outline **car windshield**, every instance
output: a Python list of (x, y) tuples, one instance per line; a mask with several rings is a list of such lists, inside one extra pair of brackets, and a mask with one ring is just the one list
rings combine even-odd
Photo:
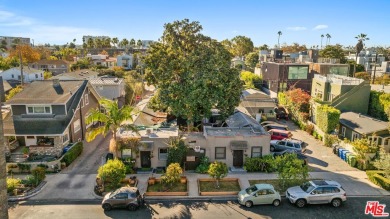
[(250, 194), (254, 192), (255, 191), (257, 191), (257, 187), (256, 186), (252, 186), (250, 187), (245, 190), (247, 194)]
[(308, 193), (313, 189), (314, 189), (314, 188), (310, 182), (307, 182), (303, 184), (299, 187), (302, 189), (302, 190)]

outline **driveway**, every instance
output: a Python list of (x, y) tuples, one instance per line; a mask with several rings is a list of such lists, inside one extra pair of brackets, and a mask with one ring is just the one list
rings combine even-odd
[(96, 195), (94, 195), (93, 186), (94, 188), (98, 168), (103, 163), (103, 158), (108, 151), (109, 140), (111, 136), (107, 134), (106, 139), (99, 135), (93, 142), (84, 142), (84, 148), (82, 154), (68, 167), (57, 174), (51, 174), (46, 176), (47, 183), (37, 195), (31, 198), (33, 200), (68, 200), (91, 199), (97, 199)]
[(310, 135), (306, 132), (302, 130), (291, 121), (282, 121), (278, 123), (287, 124), (294, 138), (301, 140), (307, 143), (307, 146), (305, 154), (308, 158), (309, 164), (309, 172), (316, 172), (327, 171), (331, 172), (348, 171), (357, 171), (358, 169), (352, 167), (346, 162), (341, 159), (333, 153), (332, 148), (327, 147), (320, 141), (316, 139)]

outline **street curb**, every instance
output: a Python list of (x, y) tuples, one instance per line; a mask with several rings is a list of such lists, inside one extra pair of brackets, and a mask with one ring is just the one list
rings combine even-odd
[(28, 194), (24, 196), (10, 196), (8, 197), (8, 201), (12, 202), (21, 201), (25, 200), (38, 194), (43, 188), (46, 184), (47, 183), (46, 181), (42, 181), (37, 187), (32, 190), (33, 191), (28, 192)]
[(146, 200), (144, 201), (153, 201), (151, 202), (160, 201), (165, 201), (169, 200), (180, 201), (228, 201), (237, 200), (237, 196), (201, 196), (195, 197), (185, 196), (187, 197), (179, 196), (147, 196), (143, 198)]

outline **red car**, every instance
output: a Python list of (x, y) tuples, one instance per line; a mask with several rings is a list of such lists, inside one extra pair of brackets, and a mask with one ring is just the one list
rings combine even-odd
[(287, 138), (291, 138), (292, 136), (291, 132), (289, 131), (282, 130), (276, 129), (272, 129), (267, 132), (269, 132), (271, 136), (271, 140), (281, 140)]

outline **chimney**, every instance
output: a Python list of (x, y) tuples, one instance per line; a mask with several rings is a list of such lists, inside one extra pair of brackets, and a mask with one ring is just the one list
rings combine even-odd
[(60, 82), (59, 79), (53, 79), (53, 87), (59, 87), (60, 86)]

